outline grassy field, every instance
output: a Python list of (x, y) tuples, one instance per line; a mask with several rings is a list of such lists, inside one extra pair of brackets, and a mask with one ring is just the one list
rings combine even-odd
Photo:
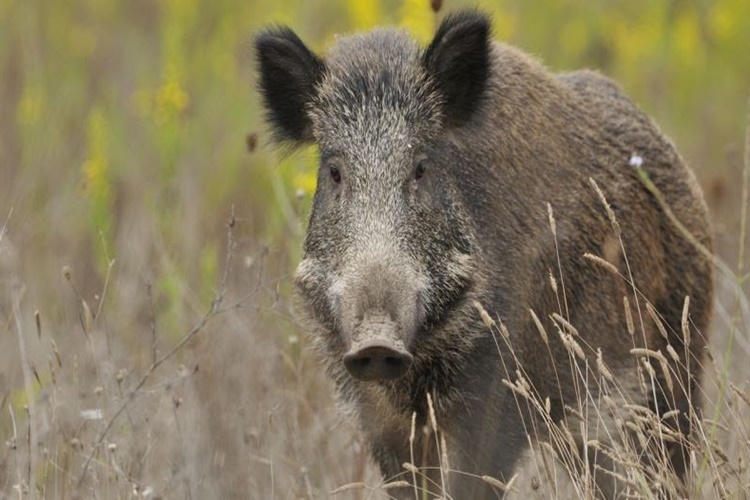
[[(291, 274), (298, 259), (315, 178), (315, 150), (283, 158), (269, 147), (256, 93), (252, 35), (268, 23), (287, 23), (319, 51), (338, 33), (385, 24), (402, 25), (427, 42), (440, 16), (454, 7), (478, 4), (494, 16), (496, 38), (518, 45), (560, 71), (590, 66), (612, 76), (670, 135), (699, 178), (711, 209), (716, 237), (717, 299), (705, 388), (706, 407), (690, 481), (694, 498), (750, 497), (750, 285), (747, 220), (750, 159), (746, 136), (750, 82), (749, 0), (619, 2), (516, 0), (471, 2), (445, 0), (441, 13), (435, 16), (428, 0), (248, 0), (128, 0), (0, 0), (0, 326), (0, 498), (323, 498), (345, 485), (338, 498), (388, 497), (355, 428), (338, 414), (326, 378), (290, 308)], [(537, 496), (553, 495), (554, 489), (539, 489)]]

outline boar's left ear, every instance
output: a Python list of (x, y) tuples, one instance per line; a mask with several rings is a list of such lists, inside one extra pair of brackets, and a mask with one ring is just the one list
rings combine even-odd
[(432, 42), (425, 51), (422, 57), (423, 64), (436, 83), (444, 101), (444, 112), (449, 125), (459, 126), (469, 120), (481, 101), (489, 77), (490, 23), (487, 16), (476, 11), (468, 10), (449, 15), (443, 21), (439, 27)]
[(289, 142), (296, 145), (312, 141), (312, 124), (307, 112), (307, 107), (314, 97), (315, 88), (322, 76), (324, 69), (324, 62), (306, 47), (296, 34), (290, 28), (280, 27), (263, 32), (256, 37), (255, 49), (259, 70), (259, 87), (267, 113), (267, 119), (273, 130), (274, 138), (277, 142)]

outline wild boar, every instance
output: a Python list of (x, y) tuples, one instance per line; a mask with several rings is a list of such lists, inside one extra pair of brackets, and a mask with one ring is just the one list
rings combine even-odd
[[(549, 438), (550, 426), (569, 424), (571, 406), (600, 432), (583, 437), (577, 422), (569, 426), (578, 441), (606, 438), (596, 420), (606, 421), (607, 410), (592, 408), (604, 397), (644, 405), (660, 416), (670, 411), (672, 426), (686, 437), (644, 454), (643, 463), (665, 461), (680, 475), (684, 473), (691, 409), (699, 409), (700, 362), (712, 306), (712, 267), (703, 252), (712, 246), (706, 205), (695, 178), (663, 133), (611, 80), (591, 70), (555, 75), (521, 50), (492, 41), (489, 17), (472, 10), (447, 15), (424, 50), (404, 31), (386, 28), (339, 38), (323, 57), (313, 53), (288, 27), (275, 27), (256, 36), (259, 87), (275, 141), (293, 146), (316, 143), (320, 153), (317, 185), (296, 283), (300, 309), (344, 406), (360, 427), (385, 478), (412, 480), (406, 461), (420, 468), (432, 493), (461, 498), (495, 498), (498, 492), (482, 475), (509, 481), (529, 443)], [(625, 486), (594, 470), (599, 493), (611, 497)], [(653, 359), (646, 371), (647, 349), (664, 354), (664, 370)], [(430, 422), (433, 409), (438, 437), (418, 431)], [(601, 454), (590, 461), (617, 468)]]

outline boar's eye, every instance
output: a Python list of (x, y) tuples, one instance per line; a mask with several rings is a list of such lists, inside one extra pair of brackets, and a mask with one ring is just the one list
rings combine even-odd
[(421, 179), (424, 175), (427, 167), (427, 160), (424, 159), (419, 161), (416, 167), (414, 175), (416, 180), (417, 180)]
[(340, 184), (341, 180), (341, 173), (338, 167), (333, 165), (331, 165), (330, 167), (329, 165), (329, 170), (331, 177), (331, 178), (336, 184)]

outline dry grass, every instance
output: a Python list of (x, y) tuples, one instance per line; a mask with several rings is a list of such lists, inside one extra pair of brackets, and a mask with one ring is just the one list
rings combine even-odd
[[(82, 497), (207, 498), (250, 496), (254, 498), (387, 497), (392, 489), (405, 486), (404, 478), (380, 479), (354, 429), (337, 414), (324, 376), (292, 316), (284, 287), (288, 256), (250, 249), (248, 240), (237, 237), (243, 223), (232, 212), (225, 223), (224, 256), (218, 287), (202, 312), (199, 301), (187, 293), (186, 318), (178, 332), (163, 329), (159, 318), (167, 300), (145, 280), (130, 296), (122, 290), (121, 262), (110, 259), (100, 288), (85, 288), (77, 279), (77, 270), (64, 266), (48, 285), (60, 309), (33, 299), (43, 292), (25, 283), (19, 256), (6, 229), (14, 227), (16, 214), (9, 212), (0, 235), (3, 263), (3, 314), (4, 320), (2, 400), (5, 446), (0, 456), (2, 489), (7, 497), (78, 498)], [(737, 273), (719, 273), (719, 298), (710, 349), (705, 359), (704, 412), (690, 412), (695, 434), (690, 440), (668, 424), (675, 414), (658, 415), (626, 395), (654, 392), (655, 374), (661, 370), (671, 381), (669, 361), (680, 362), (680, 353), (633, 348), (632, 353), (640, 368), (640, 388), (622, 386), (627, 377), (612, 372), (596, 346), (587, 346), (561, 314), (550, 315), (557, 331), (548, 331), (532, 310), (542, 342), (557, 334), (569, 351), (569, 361), (579, 379), (575, 401), (568, 401), (566, 421), (554, 422), (549, 419), (549, 401), (539, 396), (521, 370), (502, 382), (516, 394), (519, 407), (530, 408), (540, 419), (527, 430), (534, 437), (542, 425), (551, 432), (532, 446), (517, 476), (506, 484), (490, 476), (478, 477), (509, 497), (595, 497), (604, 474), (623, 497), (735, 498), (750, 494), (750, 369), (744, 361), (750, 352), (748, 303), (740, 263)], [(688, 443), (688, 491), (684, 491), (668, 465), (664, 443), (675, 440)], [(439, 492), (447, 479), (443, 473), (440, 484), (430, 483), (419, 464), (406, 463), (403, 470), (412, 481), (415, 498), (423, 498), (423, 491)], [(478, 313), (495, 336), (499, 349), (514, 351), (505, 328), (477, 304)], [(445, 442), (433, 411), (429, 428), (411, 432), (431, 432), (441, 460), (441, 473), (450, 470)], [(623, 314), (650, 315), (659, 326), (659, 314), (646, 301), (632, 305), (625, 299)], [(598, 256), (589, 255), (588, 259), (628, 281), (629, 270), (617, 270)], [(684, 301), (683, 332), (688, 336), (689, 300)], [(550, 286), (562, 296), (563, 290), (551, 276)], [(591, 465), (603, 457), (610, 466)], [(631, 335), (639, 333), (631, 316)], [(585, 388), (596, 387), (597, 399)], [(743, 195), (747, 197), (747, 165)], [(746, 232), (744, 213), (740, 236)], [(640, 459), (646, 449), (651, 459)]]
[[(28, 290), (18, 275), (15, 282), (4, 281), (6, 296), (13, 308), (3, 311), (6, 328), (3, 353), (2, 420), (6, 443), (0, 454), (0, 482), (4, 495), (21, 498), (160, 497), (216, 498), (241, 497), (249, 490), (255, 498), (310, 496), (331, 491), (354, 476), (373, 479), (372, 471), (365, 474), (365, 456), (350, 427), (341, 422), (330, 401), (323, 377), (308, 353), (283, 300), (278, 297), (279, 278), (269, 279), (267, 271), (253, 272), (263, 261), (236, 263), (242, 245), (231, 238), (240, 222), (233, 221), (228, 227), (224, 273), (214, 297), (203, 311), (190, 309), (186, 327), (175, 336), (164, 331), (158, 319), (159, 302), (165, 300), (144, 282), (138, 299), (143, 300), (140, 319), (134, 324), (119, 314), (121, 295), (106, 300), (120, 282), (115, 261), (103, 289), (93, 293), (83, 290), (74, 271), (67, 267), (53, 279), (64, 284), (59, 300), (68, 314), (67, 325), (52, 320), (47, 308), (30, 303)], [(1, 242), (5, 256), (12, 252), (9, 238)], [(8, 377), (17, 369), (19, 377)]]

